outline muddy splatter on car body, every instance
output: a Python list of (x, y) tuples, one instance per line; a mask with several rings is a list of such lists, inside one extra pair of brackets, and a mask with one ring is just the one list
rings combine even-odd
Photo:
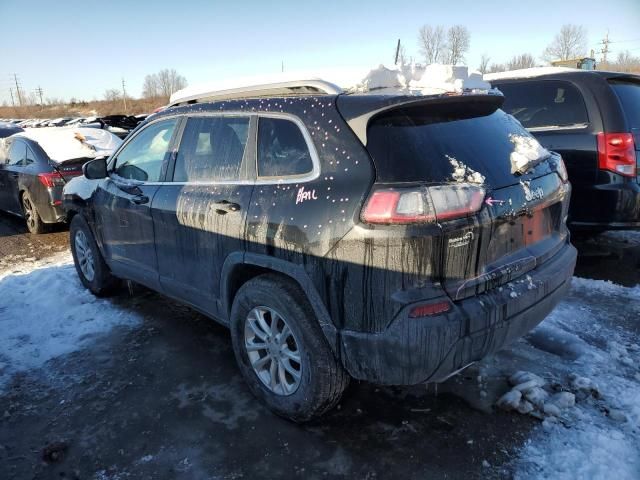
[(559, 156), (547, 152), (519, 172), (511, 173), (512, 134), (533, 138), (500, 108), (501, 95), (474, 94), (420, 97), (403, 96), (294, 94), (287, 96), (212, 101), (172, 107), (150, 118), (133, 132), (107, 163), (99, 160), (85, 166), (85, 176), (66, 186), (64, 205), (71, 222), (71, 244), (81, 281), (95, 293), (104, 294), (117, 278), (132, 280), (179, 300), (231, 328), (238, 363), (252, 391), (278, 413), (301, 422), (323, 413), (337, 402), (350, 377), (382, 384), (412, 384), (441, 380), (517, 338), (541, 322), (567, 291), (576, 260), (565, 225), (570, 190)]

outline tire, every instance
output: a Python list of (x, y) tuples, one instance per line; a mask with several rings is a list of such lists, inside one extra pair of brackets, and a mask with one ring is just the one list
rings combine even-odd
[(70, 224), (70, 246), (73, 257), (76, 270), (82, 284), (96, 296), (105, 296), (113, 293), (119, 284), (119, 280), (112, 275), (101, 254), (94, 239), (93, 235), (85, 219), (81, 214), (77, 214), (73, 218)]
[(47, 225), (43, 222), (35, 204), (31, 198), (28, 191), (25, 191), (21, 197), (21, 202), (26, 225), (30, 233), (35, 234), (41, 234), (47, 232)]
[[(230, 323), (234, 352), (241, 372), (253, 394), (278, 415), (297, 422), (304, 422), (320, 416), (335, 406), (349, 382), (349, 376), (334, 356), (320, 328), (314, 313), (299, 286), (287, 278), (274, 274), (265, 274), (248, 281), (238, 291), (233, 302)], [(258, 318), (262, 310), (262, 320), (279, 333), (271, 337), (282, 341), (270, 345), (272, 349), (248, 349), (248, 345), (264, 346), (270, 344), (256, 333), (256, 328), (264, 334), (266, 330), (261, 328)], [(277, 376), (280, 386), (273, 384), (269, 387), (271, 368), (273, 364), (277, 365)], [(252, 363), (265, 369), (260, 372), (253, 367)], [(298, 373), (298, 380), (292, 375), (291, 371)], [(290, 332), (285, 334), (285, 326), (289, 326)], [(280, 374), (281, 367), (284, 374), (284, 382)], [(289, 368), (283, 368), (286, 362)]]

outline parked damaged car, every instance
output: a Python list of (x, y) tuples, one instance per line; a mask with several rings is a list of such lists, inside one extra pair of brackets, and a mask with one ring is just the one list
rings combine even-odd
[[(577, 257), (565, 225), (571, 188), (560, 156), (545, 150), (519, 123), (501, 110), (502, 95), (472, 94), (423, 96), (344, 94), (334, 87), (315, 84), (262, 90), (259, 98), (216, 99), (214, 95), (192, 98), (157, 114), (134, 132), (108, 160), (97, 159), (84, 165), (84, 177), (75, 178), (64, 188), (64, 208), (71, 222), (70, 241), (77, 272), (83, 284), (96, 295), (108, 294), (124, 279), (135, 281), (178, 300), (229, 327), (238, 366), (253, 393), (278, 414), (300, 422), (316, 417), (335, 406), (351, 378), (387, 385), (408, 385), (442, 380), (520, 337), (541, 322), (567, 292)], [(255, 88), (246, 97), (259, 95)]]
[(100, 156), (109, 156), (122, 141), (107, 131), (92, 129), (47, 128), (49, 129), (29, 129), (0, 141), (0, 210), (23, 217), (30, 232), (36, 234), (45, 232), (49, 225), (65, 221), (65, 216), (62, 206), (62, 190), (66, 183), (73, 178), (82, 174), (82, 167), (85, 162)]

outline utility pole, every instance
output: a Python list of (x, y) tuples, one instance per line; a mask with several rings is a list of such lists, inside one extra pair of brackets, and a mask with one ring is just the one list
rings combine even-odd
[(125, 81), (123, 77), (122, 79), (122, 86), (123, 96), (124, 108), (124, 112), (127, 113), (126, 93), (125, 86)]
[(606, 64), (607, 62), (607, 55), (609, 52), (609, 44), (611, 43), (609, 39), (609, 31), (607, 30), (605, 37), (601, 42), (603, 46), (601, 50), (602, 55), (603, 55), (602, 59), (602, 63)]
[(398, 39), (395, 55), (395, 57), (394, 64), (397, 65), (400, 51), (401, 43), (400, 39)]
[(281, 64), (281, 72), (284, 72), (284, 62), (282, 59)]
[(19, 104), (21, 107), (23, 103), (17, 76), (18, 75), (14, 73), (13, 75), (16, 88), (16, 91), (18, 99)]
[(10, 88), (9, 87), (11, 99), (12, 105), (12, 107), (16, 108), (15, 107), (15, 102), (13, 94), (13, 90), (14, 89)]
[(41, 108), (42, 109), (44, 105), (43, 100), (43, 91), (41, 87), (39, 85), (38, 88), (34, 91), (39, 95)]

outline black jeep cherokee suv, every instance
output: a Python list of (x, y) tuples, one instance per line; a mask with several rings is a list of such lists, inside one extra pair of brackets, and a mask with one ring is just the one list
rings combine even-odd
[(640, 229), (640, 106), (640, 75), (599, 71), (560, 71), (530, 78), (504, 79), (491, 82), (505, 94), (504, 110), (513, 115), (547, 148), (558, 152), (565, 161), (573, 190), (569, 215), (569, 226), (573, 231), (596, 233), (609, 229)]
[(254, 393), (277, 413), (300, 422), (319, 415), (335, 405), (351, 377), (381, 384), (403, 385), (440, 381), (519, 337), (543, 320), (568, 290), (576, 258), (565, 224), (570, 190), (560, 157), (545, 151), (514, 119), (500, 110), (502, 95), (402, 96), (294, 93), (287, 95), (200, 102), (169, 108), (138, 127), (108, 161), (98, 159), (84, 166), (85, 175), (66, 186), (64, 204), (71, 222), (71, 248), (81, 282), (98, 296), (110, 290), (118, 279), (129, 279), (171, 296), (229, 327), (239, 368)]

